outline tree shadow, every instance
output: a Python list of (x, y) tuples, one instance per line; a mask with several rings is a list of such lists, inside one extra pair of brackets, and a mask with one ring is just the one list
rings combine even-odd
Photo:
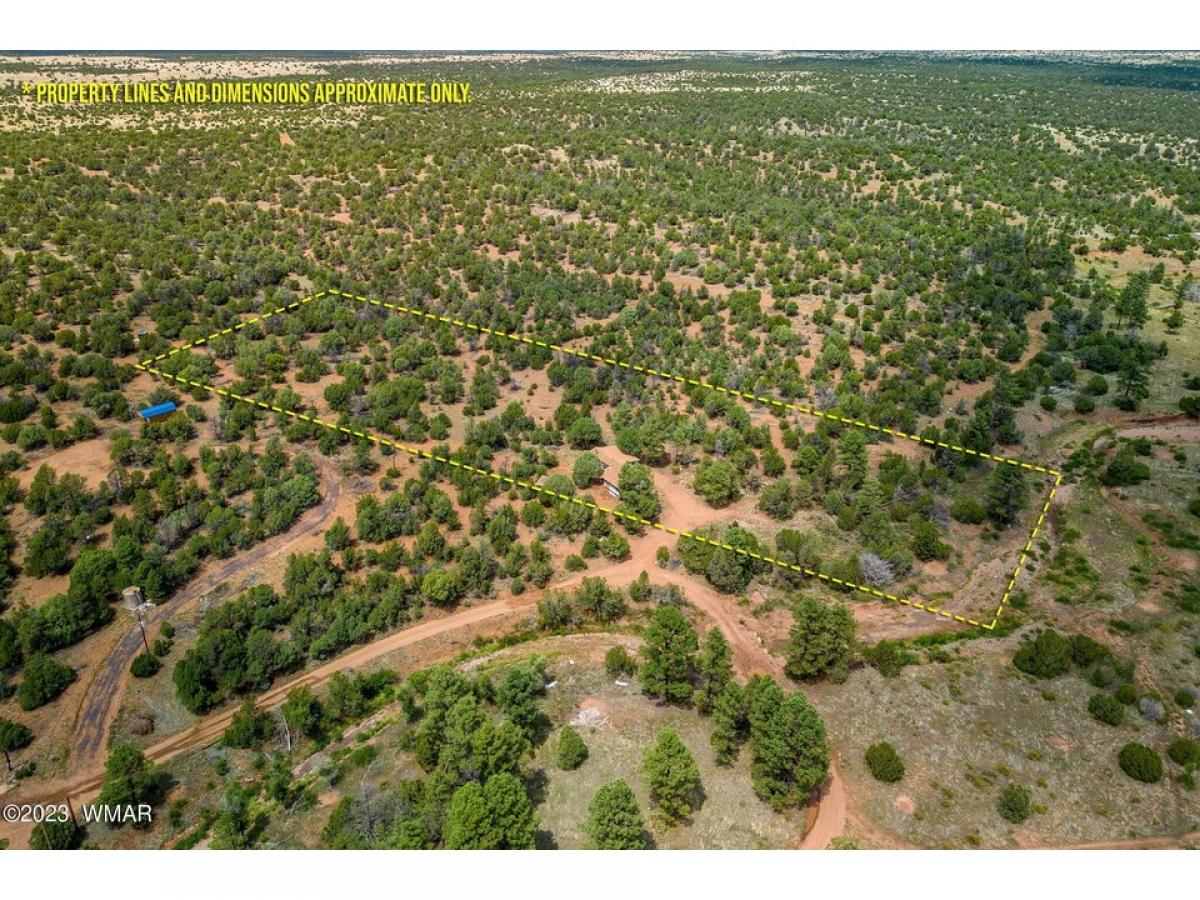
[(524, 776), (524, 785), (531, 802), (534, 806), (542, 805), (546, 799), (549, 781), (548, 776), (544, 769), (532, 769)]

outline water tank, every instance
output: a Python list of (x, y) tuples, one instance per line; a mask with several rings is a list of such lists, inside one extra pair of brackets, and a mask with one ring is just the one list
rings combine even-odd
[(131, 586), (124, 589), (122, 593), (123, 601), (126, 608), (131, 611), (135, 611), (145, 602), (142, 590), (139, 586)]

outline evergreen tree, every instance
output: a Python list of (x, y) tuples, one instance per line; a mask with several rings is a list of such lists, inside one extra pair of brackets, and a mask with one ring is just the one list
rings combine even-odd
[(698, 648), (698, 640), (695, 630), (676, 606), (668, 605), (655, 609), (641, 652), (644, 662), (639, 672), (644, 691), (651, 696), (660, 697), (671, 703), (684, 704), (692, 696), (690, 677), (695, 653)]
[[(623, 512), (650, 521), (656, 521), (661, 511), (661, 501), (653, 481), (651, 470), (645, 465), (630, 462), (623, 465), (618, 476), (618, 487), (621, 495), (617, 508)], [(622, 522), (628, 531), (639, 534), (643, 526), (636, 522), (622, 518)]]
[[(142, 752), (127, 743), (113, 747), (106, 762), (104, 781), (96, 803), (103, 806), (122, 806), (144, 804), (157, 804), (162, 797), (163, 779), (155, 772)], [(149, 823), (138, 823), (138, 827), (149, 827)]]
[(993, 470), (986, 487), (986, 505), (988, 514), (997, 524), (1004, 525), (1012, 524), (1022, 509), (1026, 506), (1028, 497), (1028, 487), (1024, 470), (1017, 466), (999, 462)]
[(752, 759), (751, 773), (756, 794), (777, 810), (804, 804), (827, 776), (830, 756), (825, 727), (818, 713), (799, 692), (785, 695), (773, 679), (754, 679), (749, 689), (749, 718)]
[(646, 753), (643, 763), (643, 771), (649, 784), (651, 800), (655, 805), (658, 814), (665, 824), (672, 825), (689, 817), (694, 808), (700, 786), (699, 769), (693, 756), (676, 732), (668, 729), (659, 732), (655, 746)]
[(712, 714), (714, 730), (709, 741), (715, 749), (718, 765), (730, 765), (736, 759), (740, 747), (746, 736), (747, 716), (745, 692), (737, 683), (730, 681), (714, 703)]
[(535, 843), (535, 827), (533, 807), (522, 783), (512, 774), (502, 773), (491, 776), (482, 786), (477, 782), (471, 781), (459, 788), (451, 798), (443, 831), (444, 846), (448, 849), (532, 849)]
[(43, 653), (37, 653), (26, 659), (22, 674), (22, 681), (17, 692), (18, 701), (22, 709), (28, 711), (49, 703), (63, 693), (69, 685), (75, 681), (77, 676), (72, 668), (57, 663), (49, 656)]
[(289, 726), (301, 735), (316, 739), (320, 738), (324, 729), (325, 717), (322, 705), (309, 686), (302, 685), (291, 690), (281, 707), (281, 711)]
[(795, 680), (806, 680), (826, 676), (836, 683), (844, 681), (848, 674), (855, 638), (855, 621), (848, 607), (842, 603), (825, 603), (812, 597), (801, 597), (793, 608), (794, 621), (785, 650), (787, 675)]
[(648, 849), (649, 841), (643, 818), (633, 791), (625, 781), (620, 780), (600, 786), (588, 806), (588, 816), (583, 826), (584, 833), (588, 835), (595, 849), (610, 850)]
[(566, 725), (560, 733), (555, 751), (557, 765), (564, 770), (575, 770), (588, 758), (588, 748), (577, 730)]
[(703, 716), (711, 713), (718, 699), (733, 678), (732, 659), (732, 651), (723, 634), (716, 628), (711, 628), (707, 634), (702, 648), (697, 659), (697, 673), (700, 681), (693, 698), (696, 708)]
[(33, 739), (33, 734), (27, 726), (0, 716), (0, 752), (3, 752), (7, 769), (12, 772), (13, 767), (10, 754), (29, 745)]
[(68, 817), (65, 821), (52, 822), (44, 821), (36, 824), (30, 834), (30, 848), (36, 850), (72, 850), (77, 849), (81, 846), (86, 835), (86, 829)]
[(839, 443), (839, 461), (845, 473), (843, 483), (848, 489), (855, 490), (864, 483), (868, 470), (868, 460), (866, 434), (861, 428), (850, 428), (841, 437)]

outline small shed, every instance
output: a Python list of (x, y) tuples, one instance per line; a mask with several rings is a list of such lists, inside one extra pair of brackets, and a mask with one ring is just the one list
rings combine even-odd
[(176, 403), (169, 401), (138, 410), (139, 417), (145, 421), (152, 421), (169, 415), (175, 412), (177, 408)]
[(602, 482), (607, 492), (613, 497), (617, 499), (621, 496), (617, 481), (621, 467), (630, 462), (636, 462), (637, 458), (623, 452), (617, 447), (613, 445), (606, 445), (594, 448), (591, 452), (600, 460), (603, 467)]

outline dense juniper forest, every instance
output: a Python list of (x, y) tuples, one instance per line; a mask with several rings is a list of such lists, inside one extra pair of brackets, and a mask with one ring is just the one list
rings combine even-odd
[[(1200, 664), (1200, 67), (1187, 61), (952, 59), (931, 56), (563, 55), (410, 60), (366, 57), (4, 57), (0, 69), (0, 722), (5, 802), (151, 804), (153, 822), (102, 825), (68, 818), (2, 833), (11, 847), (341, 848), (1002, 847), (1197, 839)], [(54, 78), (426, 79), (471, 82), (471, 104), (459, 106), (36, 106), (19, 84)], [(121, 594), (133, 585), (151, 605), (131, 615)], [(138, 411), (170, 401), (173, 413), (146, 421)]]

